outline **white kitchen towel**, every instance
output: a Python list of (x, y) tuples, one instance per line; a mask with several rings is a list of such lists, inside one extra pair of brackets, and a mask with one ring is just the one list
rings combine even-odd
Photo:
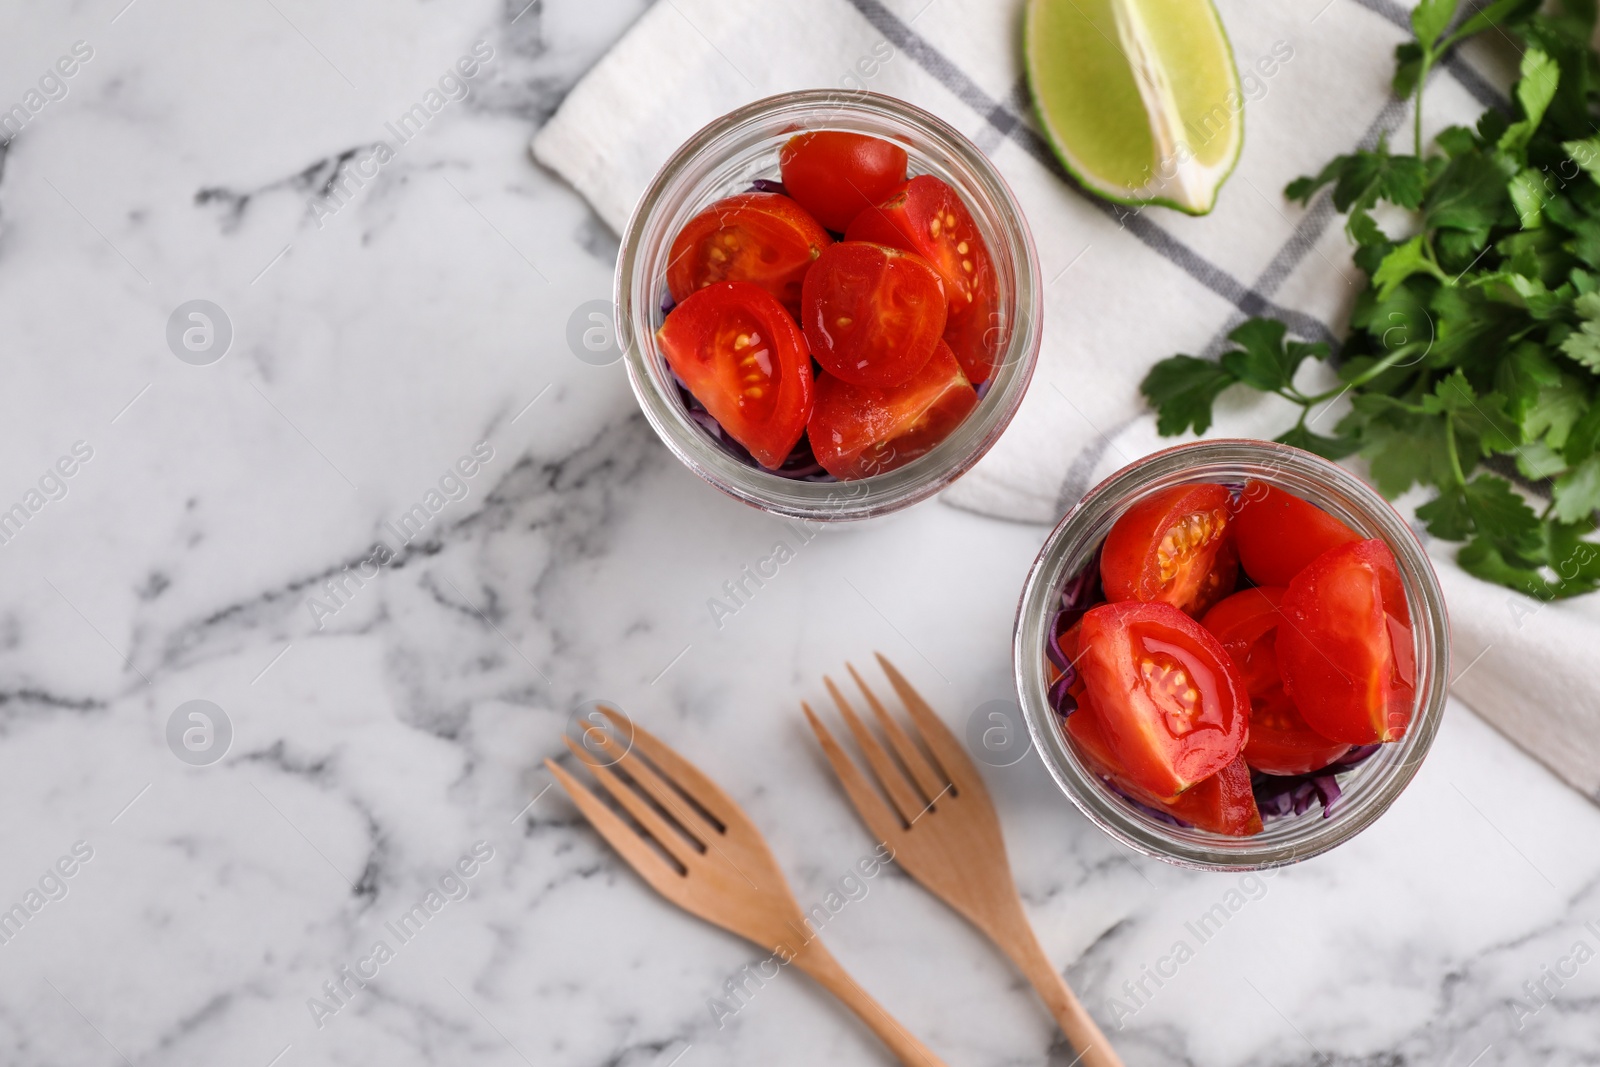
[[(1409, 109), (1389, 94), (1394, 46), (1409, 37), (1407, 9), (1395, 0), (1217, 0), (1241, 75), (1245, 99), (1245, 153), (1211, 215), (1195, 219), (1160, 208), (1124, 209), (1087, 196), (1066, 177), (1032, 122), (1020, 61), (1021, 0), (659, 0), (576, 87), (532, 142), (533, 155), (572, 183), (619, 233), (640, 193), (671, 152), (699, 127), (742, 104), (774, 93), (812, 87), (862, 88), (908, 99), (964, 130), (993, 160), (1017, 194), (1035, 235), (1045, 280), (1043, 353), (1030, 392), (1013, 424), (990, 454), (943, 496), (948, 503), (1015, 521), (1052, 522), (1109, 470), (1160, 445), (1136, 387), (1152, 363), (1178, 351), (1213, 356), (1233, 327), (1251, 315), (1275, 315), (1305, 339), (1332, 340), (1355, 292), (1356, 273), (1337, 217), (1324, 194), (1304, 210), (1281, 197), (1286, 182), (1390, 131), (1407, 138)], [(1600, 643), (1600, 606), (1587, 601), (1544, 606), (1468, 577), (1451, 563), (1449, 545), (1436, 547), (1455, 630), (1455, 693), (1587, 795), (1600, 799), (1600, 686), (1591, 682), (1586, 663)], [(1471, 121), (1486, 107), (1503, 105), (1516, 57), (1492, 42), (1474, 44), (1434, 74), (1425, 111), (1430, 129)], [(1285, 426), (1267, 402), (1224, 412), (1221, 424), (1273, 436)]]

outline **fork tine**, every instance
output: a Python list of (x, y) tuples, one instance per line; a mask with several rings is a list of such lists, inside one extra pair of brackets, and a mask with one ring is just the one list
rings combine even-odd
[(663, 780), (644, 759), (639, 758), (608, 734), (601, 732), (600, 746), (614, 761), (612, 766), (621, 766), (634, 781), (663, 809), (670, 813), (683, 829), (700, 845), (705, 846), (710, 835), (718, 833), (723, 829), (691, 804), (686, 803), (681, 795)]
[(958, 740), (928, 704), (886, 657), (879, 653), (875, 653), (876, 658), (911, 717), (922, 738), (944, 771), (947, 779), (958, 790), (970, 788), (983, 789), (982, 779)]
[(925, 801), (931, 803), (944, 791), (946, 784), (900, 725), (889, 713), (853, 666), (847, 663), (847, 669), (870, 706), (893, 747), (921, 790)]
[(734, 801), (714, 782), (662, 741), (615, 709), (602, 705), (599, 710), (616, 725), (630, 730), (638, 747), (660, 771), (664, 778), (726, 828), (731, 829), (747, 821)]
[[(606, 790), (665, 852), (687, 870), (692, 858), (698, 859), (698, 852), (652, 808), (641, 797), (618, 778), (609, 767), (591, 764), (589, 769)], [(567, 744), (576, 754), (580, 751), (576, 743), (569, 737), (565, 737)]]
[(888, 806), (808, 705), (802, 701), (802, 708), (827, 758), (846, 793), (862, 818), (873, 832), (886, 841), (898, 839), (903, 830), (902, 820)]
[(591, 825), (642, 878), (656, 890), (671, 899), (681, 890), (683, 878), (630, 827), (578, 780), (553, 761), (546, 759), (545, 765)]
[(824, 683), (867, 761), (879, 784), (901, 816), (903, 823), (908, 826), (923, 811), (924, 802), (914, 795), (914, 791), (902, 772), (894, 763), (877, 739), (860, 719), (850, 704), (830, 677), (824, 676)]

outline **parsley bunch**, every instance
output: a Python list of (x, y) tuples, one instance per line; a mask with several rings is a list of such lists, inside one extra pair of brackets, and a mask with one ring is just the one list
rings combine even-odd
[[(1600, 140), (1593, 109), (1600, 91), (1600, 59), (1588, 46), (1596, 19), (1595, 0), (1564, 0), (1545, 13), (1539, 0), (1495, 0), (1450, 29), (1462, 0), (1421, 0), (1411, 16), (1416, 39), (1397, 48), (1396, 94), (1415, 97), (1418, 116), (1427, 72), (1446, 51), (1473, 34), (1496, 30), (1523, 50), (1512, 115), (1489, 109), (1472, 129), (1452, 127), (1436, 136), (1436, 151), (1424, 155), (1420, 118), (1413, 129), (1414, 155), (1394, 154), (1382, 138), (1375, 149), (1337, 157), (1317, 175), (1292, 181), (1284, 195), (1303, 204), (1327, 185), (1367, 282), (1354, 305), (1337, 369), (1341, 388), (1308, 395), (1293, 383), (1305, 359), (1328, 360), (1329, 346), (1289, 340), (1282, 322), (1252, 318), (1230, 334), (1234, 347), (1215, 362), (1181, 354), (1158, 363), (1141, 384), (1164, 435), (1209, 428), (1215, 397), (1237, 383), (1299, 404), (1301, 417), (1278, 440), (1335, 459), (1360, 453), (1380, 491), (1392, 498), (1418, 485), (1435, 487), (1438, 496), (1416, 511), (1435, 537), (1464, 543), (1457, 560), (1471, 574), (1547, 601), (1600, 589), (1600, 546), (1589, 540), (1600, 504)], [(1327, 436), (1314, 431), (1313, 408), (1347, 396), (1352, 407)], [(1373, 216), (1380, 203), (1392, 206), (1385, 218), (1410, 213), (1415, 231), (1392, 238)], [(1513, 471), (1550, 498), (1538, 512), (1504, 475)]]

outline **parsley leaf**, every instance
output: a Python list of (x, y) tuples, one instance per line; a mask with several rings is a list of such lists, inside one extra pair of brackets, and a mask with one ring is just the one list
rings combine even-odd
[(1186, 355), (1176, 355), (1157, 363), (1147, 374), (1140, 386), (1141, 392), (1158, 411), (1157, 430), (1163, 435), (1174, 435), (1192, 427), (1196, 433), (1204, 433), (1211, 425), (1213, 404), (1218, 395), (1237, 380), (1217, 363)]
[(1600, 293), (1588, 293), (1576, 298), (1572, 306), (1581, 318), (1578, 330), (1568, 335), (1560, 344), (1559, 348), (1562, 353), (1591, 370), (1600, 372)]
[(1553, 514), (1559, 521), (1571, 523), (1585, 519), (1600, 507), (1600, 455), (1591, 455), (1588, 459), (1555, 481), (1553, 488)]
[(1325, 359), (1329, 352), (1328, 345), (1285, 341), (1287, 327), (1276, 320), (1254, 318), (1242, 324), (1228, 336), (1239, 347), (1222, 355), (1219, 363), (1234, 379), (1261, 391), (1274, 392), (1291, 387), (1294, 375), (1301, 363), (1307, 358)]
[(1395, 247), (1384, 258), (1373, 275), (1373, 282), (1377, 288), (1379, 301), (1387, 299), (1400, 284), (1415, 274), (1429, 274), (1441, 281), (1449, 280), (1432, 258), (1424, 245), (1424, 236), (1418, 235)]
[(1459, 0), (1419, 0), (1411, 15), (1411, 23), (1419, 45), (1424, 49), (1431, 48), (1448, 25), (1454, 16)]
[(1539, 49), (1530, 47), (1523, 55), (1520, 66), (1520, 77), (1515, 95), (1525, 117), (1509, 126), (1499, 139), (1498, 147), (1503, 152), (1520, 154), (1524, 151), (1556, 94), (1561, 72), (1556, 61)]

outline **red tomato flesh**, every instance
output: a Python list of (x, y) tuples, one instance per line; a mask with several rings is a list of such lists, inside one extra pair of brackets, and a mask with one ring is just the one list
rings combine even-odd
[(670, 249), (667, 282), (673, 300), (680, 303), (696, 291), (721, 281), (743, 281), (756, 284), (776, 297), (793, 316), (799, 315), (803, 279), (817, 256), (834, 241), (824, 228), (795, 201), (781, 194), (756, 192), (736, 195), (716, 202), (687, 222)]
[(803, 286), (801, 322), (813, 356), (830, 375), (850, 384), (883, 388), (906, 384), (930, 359), (943, 331), (946, 311), (938, 274), (921, 257), (882, 245), (848, 241), (827, 247), (806, 275)]
[(827, 229), (842, 233), (858, 213), (890, 197), (905, 180), (908, 157), (904, 149), (885, 140), (863, 134), (829, 130), (796, 134), (780, 149), (779, 160), (782, 181), (789, 194)]
[(1105, 540), (1101, 558), (1102, 581), (1108, 600), (1162, 601), (1198, 617), (1234, 589), (1238, 569), (1230, 510), (1231, 496), (1226, 488), (1216, 483), (1175, 486), (1142, 500), (1118, 519)]
[(1098, 713), (1092, 703), (1080, 701), (1078, 709), (1066, 719), (1066, 730), (1092, 767), (1111, 779), (1116, 787), (1132, 799), (1173, 816), (1197, 828), (1231, 836), (1250, 836), (1262, 832), (1263, 825), (1251, 786), (1249, 770), (1242, 759), (1237, 758), (1220, 771), (1196, 784), (1175, 799), (1158, 797), (1134, 783), (1120, 767), (1101, 726)]
[(970, 381), (977, 385), (990, 378), (1005, 330), (996, 328), (998, 305), (997, 277), (992, 258), (972, 216), (956, 191), (936, 177), (924, 175), (912, 178), (881, 203), (857, 215), (845, 232), (846, 239), (882, 243), (917, 253), (931, 263), (943, 282), (948, 308), (946, 338)]
[(1127, 601), (1095, 607), (1084, 615), (1080, 633), (1081, 651), (1078, 667), (1112, 749), (1131, 780), (1160, 797), (1175, 797), (1238, 758), (1247, 737), (1249, 697), (1240, 672), (1214, 635), (1169, 603)]
[(1289, 493), (1260, 481), (1250, 480), (1234, 505), (1235, 536), (1240, 561), (1246, 573), (1259, 585), (1286, 586), (1309, 563), (1333, 547), (1362, 539), (1338, 518)]
[(898, 468), (927, 453), (948, 436), (975, 408), (979, 399), (946, 345), (939, 341), (935, 354), (908, 382), (887, 389), (853, 385), (824, 372), (817, 380), (815, 404), (807, 428), (814, 456), (822, 467), (841, 480), (859, 479)]
[(1400, 579), (1391, 550), (1380, 540), (1350, 542), (1328, 550), (1301, 571), (1288, 586), (1281, 603), (1284, 624), (1279, 627), (1275, 650), (1287, 693), (1313, 730), (1331, 739), (1356, 744), (1394, 741), (1403, 737), (1411, 718), (1414, 693), (1412, 638)]
[(804, 431), (813, 406), (812, 366), (801, 330), (776, 298), (763, 288), (747, 281), (721, 282), (696, 291), (675, 308), (658, 331), (658, 341), (671, 368), (719, 424), (763, 466), (773, 470), (783, 463)]
[(1276, 656), (1277, 629), (1283, 620), (1279, 608), (1285, 589), (1263, 586), (1235, 593), (1208, 611), (1202, 624), (1216, 636), (1241, 672), (1249, 693), (1251, 708), (1248, 736), (1242, 755), (1249, 767), (1267, 774), (1298, 775), (1323, 768), (1349, 751), (1350, 744), (1327, 739), (1310, 728), (1284, 690)]

